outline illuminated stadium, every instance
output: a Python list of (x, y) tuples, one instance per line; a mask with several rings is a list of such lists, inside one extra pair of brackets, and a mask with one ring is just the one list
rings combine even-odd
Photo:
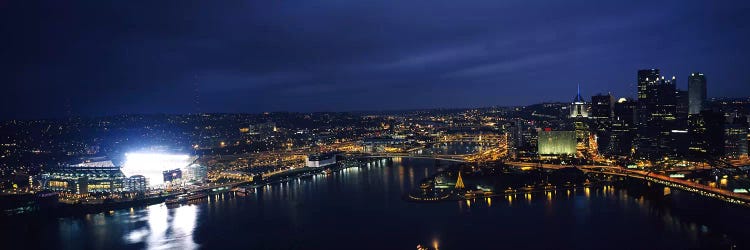
[(121, 170), (126, 176), (141, 175), (147, 178), (150, 186), (152, 187), (161, 185), (164, 183), (163, 174), (164, 171), (178, 169), (183, 169), (197, 159), (188, 155), (152, 153), (126, 153), (126, 158)]

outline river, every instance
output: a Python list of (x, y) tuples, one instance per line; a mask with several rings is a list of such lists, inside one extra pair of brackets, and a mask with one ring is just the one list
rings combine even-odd
[(391, 163), (381, 161), (363, 167), (346, 169), (329, 175), (318, 175), (313, 178), (269, 185), (248, 196), (236, 196), (230, 193), (212, 196), (208, 201), (172, 208), (161, 204), (104, 213), (38, 221), (14, 225), (3, 224), (4, 236), (14, 239), (20, 249), (48, 248), (65, 249), (189, 249), (194, 248), (217, 249), (414, 249), (417, 244), (436, 245), (441, 249), (684, 249), (699, 247), (713, 248), (723, 244), (731, 237), (689, 215), (659, 201), (630, 195), (627, 190), (608, 187), (547, 195), (538, 194), (467, 201), (453, 201), (433, 203), (414, 203), (403, 200), (401, 196), (419, 184), (420, 180), (434, 173), (438, 167), (454, 163), (423, 159), (395, 158)]

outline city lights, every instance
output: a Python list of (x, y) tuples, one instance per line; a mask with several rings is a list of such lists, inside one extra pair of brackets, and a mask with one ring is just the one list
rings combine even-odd
[(126, 153), (126, 160), (123, 165), (121, 171), (128, 177), (135, 175), (142, 175), (148, 179), (149, 185), (153, 187), (163, 184), (163, 171), (178, 169), (183, 169), (191, 163), (191, 158), (189, 155), (177, 154), (147, 153)]

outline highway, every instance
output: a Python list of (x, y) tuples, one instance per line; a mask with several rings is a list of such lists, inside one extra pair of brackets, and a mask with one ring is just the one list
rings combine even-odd
[[(630, 169), (614, 166), (586, 165), (576, 167), (586, 172), (597, 173), (641, 179), (667, 186), (672, 188), (676, 188), (697, 194), (706, 197), (717, 199), (728, 202), (745, 206), (750, 206), (750, 195), (746, 194), (738, 193), (689, 181), (684, 179), (674, 178), (642, 170)], [(508, 162), (509, 165), (520, 167), (539, 167), (539, 163)], [(542, 164), (541, 168), (554, 169), (569, 167), (569, 165)]]

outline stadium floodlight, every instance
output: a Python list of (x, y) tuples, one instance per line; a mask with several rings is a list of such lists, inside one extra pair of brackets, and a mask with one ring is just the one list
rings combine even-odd
[(191, 163), (189, 155), (150, 153), (125, 153), (126, 159), (121, 169), (122, 172), (128, 177), (135, 175), (142, 175), (148, 179), (149, 185), (152, 187), (160, 185), (164, 183), (163, 176), (163, 171), (178, 169), (182, 169), (186, 167)]

